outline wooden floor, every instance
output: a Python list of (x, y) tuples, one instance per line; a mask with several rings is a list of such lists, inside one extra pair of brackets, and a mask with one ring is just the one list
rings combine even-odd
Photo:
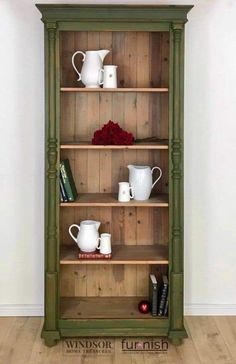
[(2, 317), (0, 320), (0, 364), (7, 364), (81, 364), (114, 364), (141, 364), (145, 363), (156, 364), (178, 364), (182, 363), (186, 364), (209, 363), (215, 364), (219, 363), (224, 364), (236, 364), (236, 317), (186, 317), (185, 324), (189, 336), (181, 347), (175, 347), (169, 344), (169, 349), (167, 353), (159, 354), (127, 354), (117, 353), (114, 355), (91, 355), (81, 356), (77, 354), (71, 355), (65, 355), (62, 342), (51, 348), (46, 347), (40, 337), (40, 333), (42, 324), (42, 318), (33, 317), (29, 318), (25, 317)]

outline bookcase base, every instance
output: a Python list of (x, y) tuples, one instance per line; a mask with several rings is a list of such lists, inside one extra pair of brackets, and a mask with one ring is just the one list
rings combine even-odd
[(131, 337), (144, 336), (167, 337), (173, 345), (177, 346), (182, 344), (184, 338), (188, 336), (185, 329), (173, 331), (168, 331), (169, 319), (154, 319), (152, 320), (147, 320), (150, 322), (143, 326), (143, 321), (138, 328), (138, 324), (133, 320), (117, 320), (117, 324), (113, 323), (113, 325), (109, 320), (102, 325), (100, 321), (94, 320), (92, 326), (90, 321), (78, 320), (59, 320), (59, 331), (48, 331), (43, 329), (41, 335), (45, 342), (45, 345), (49, 347), (56, 345), (57, 341), (62, 338), (77, 337), (120, 337), (118, 336)]
[(43, 329), (41, 333), (41, 338), (43, 338), (46, 346), (50, 347), (55, 346), (57, 342), (60, 338), (60, 334), (59, 331), (48, 331)]
[(168, 338), (173, 345), (178, 346), (182, 344), (184, 338), (187, 338), (188, 336), (186, 331), (184, 327), (182, 330), (174, 330), (169, 332), (168, 337)]
[(103, 337), (108, 336), (149, 336), (168, 336), (169, 319), (141, 319), (137, 320), (133, 319), (107, 319), (99, 320), (101, 319), (79, 320), (65, 320), (61, 319), (59, 322), (59, 330), (62, 337), (82, 336), (86, 337), (91, 336), (99, 336)]

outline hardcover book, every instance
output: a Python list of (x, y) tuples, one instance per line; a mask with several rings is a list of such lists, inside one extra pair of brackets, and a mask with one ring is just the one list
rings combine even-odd
[(158, 288), (156, 276), (154, 274), (150, 274), (149, 277), (149, 299), (151, 307), (151, 312), (152, 316), (157, 316), (157, 296)]
[(168, 293), (168, 279), (166, 275), (163, 275), (162, 278), (162, 283), (159, 296), (159, 303), (158, 312), (158, 316), (164, 316), (165, 307), (167, 299)]
[(64, 188), (69, 201), (75, 201), (78, 195), (77, 191), (73, 177), (70, 166), (69, 160), (67, 159), (63, 160), (62, 160), (60, 164), (60, 170), (62, 178)]
[(68, 200), (65, 190), (62, 179), (61, 172), (60, 174), (60, 179), (59, 177), (60, 185), (60, 192), (62, 196), (63, 202), (68, 202)]
[(165, 304), (164, 312), (163, 316), (166, 316), (164, 317), (168, 316), (168, 303), (169, 305), (168, 296)]
[(60, 202), (64, 202), (63, 195), (62, 196), (61, 186), (60, 188)]

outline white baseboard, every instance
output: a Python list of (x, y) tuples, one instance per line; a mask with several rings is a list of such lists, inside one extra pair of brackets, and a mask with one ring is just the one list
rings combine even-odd
[(37, 304), (0, 304), (0, 316), (44, 316), (44, 309), (43, 305)]
[[(184, 311), (185, 315), (190, 316), (232, 316), (236, 315), (236, 304), (185, 304)], [(0, 316), (44, 316), (44, 309), (43, 305), (37, 304), (0, 304)]]
[(236, 304), (185, 304), (184, 310), (184, 314), (187, 316), (232, 316), (236, 315)]

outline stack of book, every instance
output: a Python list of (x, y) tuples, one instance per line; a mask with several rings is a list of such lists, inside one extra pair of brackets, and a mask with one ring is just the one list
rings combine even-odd
[(69, 160), (65, 159), (60, 162), (60, 201), (63, 202), (71, 202), (75, 201), (78, 195), (73, 177), (70, 166)]
[(111, 259), (112, 257), (112, 253), (106, 254), (99, 253), (101, 252), (97, 250), (94, 252), (87, 253), (80, 250), (79, 249), (78, 258), (81, 259), (95, 260), (98, 259)]
[(167, 276), (162, 274), (158, 273), (157, 278), (155, 274), (150, 274), (149, 277), (149, 299), (151, 306), (151, 314), (154, 316), (168, 316), (168, 287), (169, 285)]

